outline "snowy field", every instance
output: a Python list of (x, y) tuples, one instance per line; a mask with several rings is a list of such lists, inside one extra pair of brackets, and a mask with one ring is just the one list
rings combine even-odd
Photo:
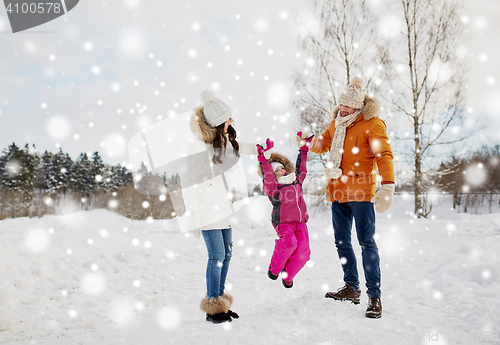
[[(285, 289), (279, 281), (271, 281), (266, 274), (276, 235), (267, 221), (271, 206), (266, 197), (255, 197), (238, 214), (238, 222), (233, 229), (234, 251), (228, 278), (227, 291), (234, 296), (233, 310), (241, 315), (231, 323), (216, 325), (206, 322), (198, 304), (205, 294), (206, 249), (201, 238), (188, 237), (178, 232), (175, 220), (147, 222), (129, 220), (109, 211), (100, 210), (34, 219), (9, 219), (0, 221), (0, 344), (354, 344), (500, 344), (500, 214), (477, 215), (457, 214), (449, 210), (449, 203), (435, 206), (434, 219), (414, 219), (411, 212), (414, 205), (398, 196), (389, 214), (378, 215), (377, 232), (379, 249), (381, 254), (383, 317), (378, 320), (364, 318), (367, 299), (364, 286), (360, 305), (324, 299), (324, 292), (342, 287), (341, 269), (334, 245), (329, 212), (310, 210), (311, 218), (308, 224), (312, 254), (311, 260), (295, 279), (293, 289)], [(355, 245), (359, 268), (359, 246)]]

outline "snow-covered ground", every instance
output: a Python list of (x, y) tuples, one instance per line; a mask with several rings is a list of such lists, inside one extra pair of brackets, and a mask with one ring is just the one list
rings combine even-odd
[(267, 221), (271, 206), (265, 197), (254, 197), (238, 214), (238, 221), (233, 230), (234, 251), (226, 290), (235, 297), (232, 309), (240, 314), (241, 318), (227, 324), (216, 325), (206, 322), (198, 304), (205, 294), (206, 249), (201, 238), (188, 237), (178, 232), (175, 220), (147, 222), (129, 220), (109, 211), (100, 210), (34, 219), (9, 219), (0, 221), (0, 344), (336, 344), (500, 344), (500, 235), (500, 214), (477, 215), (457, 214), (451, 211), (448, 202), (434, 207), (434, 219), (414, 219), (411, 213), (413, 204), (399, 196), (388, 214), (377, 215), (377, 233), (382, 266), (383, 316), (380, 320), (365, 319), (364, 314), (367, 299), (364, 288), (360, 305), (324, 299), (324, 292), (342, 287), (342, 274), (333, 241), (333, 232), (328, 211), (311, 210), (309, 225), (312, 259), (296, 278), (292, 289), (285, 289), (279, 281), (271, 281), (266, 274), (275, 236)]

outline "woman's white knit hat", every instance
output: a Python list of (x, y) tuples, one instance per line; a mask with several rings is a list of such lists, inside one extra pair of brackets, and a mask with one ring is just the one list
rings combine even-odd
[(362, 90), (362, 82), (363, 84), (362, 78), (358, 77), (354, 77), (351, 82), (351, 85), (346, 88), (342, 93), (339, 98), (339, 104), (355, 108), (355, 109), (359, 109), (363, 108), (364, 104), (364, 94)]
[(232, 117), (232, 113), (231, 108), (224, 102), (218, 98), (216, 98), (213, 91), (208, 89), (201, 93), (201, 97), (204, 103), (203, 113), (205, 117), (208, 124), (212, 127), (216, 127), (222, 124)]

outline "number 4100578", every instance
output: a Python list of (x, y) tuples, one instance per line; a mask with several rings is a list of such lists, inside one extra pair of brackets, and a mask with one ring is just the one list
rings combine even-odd
[(54, 13), (59, 13), (62, 11), (60, 3), (23, 3), (21, 4), (17, 3), (13, 5), (10, 2), (6, 9), (8, 13), (50, 13), (51, 11)]

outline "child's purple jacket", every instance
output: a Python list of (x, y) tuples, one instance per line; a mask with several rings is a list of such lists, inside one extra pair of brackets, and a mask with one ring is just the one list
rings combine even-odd
[(307, 150), (300, 150), (296, 162), (296, 180), (291, 184), (279, 184), (276, 180), (273, 170), (269, 161), (260, 163), (263, 174), (263, 190), (268, 196), (273, 206), (272, 217), (271, 221), (275, 227), (280, 223), (303, 222), (307, 222), (309, 217), (307, 211), (306, 205), (303, 196), (302, 185), (307, 173)]

